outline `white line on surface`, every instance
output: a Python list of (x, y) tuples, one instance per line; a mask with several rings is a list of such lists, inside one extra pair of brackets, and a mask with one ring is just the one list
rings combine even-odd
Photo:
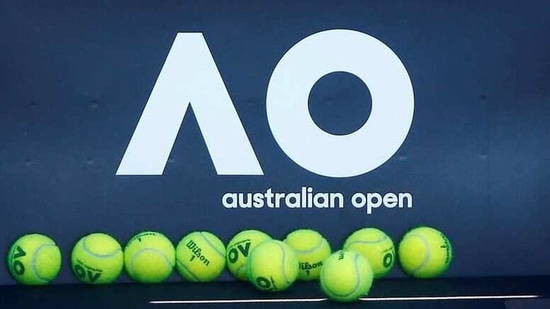
[(511, 299), (528, 299), (541, 298), (541, 295), (482, 295), (478, 296), (438, 296), (416, 297), (390, 297), (368, 298), (360, 298), (361, 301), (420, 301), (443, 300), (488, 300)]
[(151, 304), (223, 304), (246, 303), (282, 303), (305, 302), (319, 302), (329, 300), (326, 298), (310, 298), (308, 299), (236, 299), (214, 300), (156, 300), (148, 302)]
[[(446, 300), (483, 300), (528, 299), (541, 298), (541, 295), (482, 295), (478, 296), (437, 296), (415, 297), (378, 297), (360, 298), (359, 301), (372, 302), (397, 301), (423, 301)], [(302, 299), (296, 298), (291, 298), (289, 299), (235, 299), (191, 300), (157, 300), (149, 301), (150, 304), (225, 304), (248, 303), (283, 303), (318, 302), (327, 301), (329, 298), (306, 298)]]

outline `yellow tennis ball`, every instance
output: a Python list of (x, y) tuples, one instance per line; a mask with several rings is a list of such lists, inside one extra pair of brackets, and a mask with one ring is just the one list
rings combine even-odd
[(219, 277), (225, 268), (225, 258), (226, 250), (222, 241), (215, 235), (206, 231), (197, 231), (188, 234), (180, 240), (176, 248), (176, 267), (180, 275), (188, 281), (195, 282), (206, 282), (213, 281)]
[(53, 240), (47, 236), (39, 234), (28, 234), (21, 237), (14, 242), (9, 251), (7, 260), (9, 271), (13, 278), (19, 283), (29, 285), (44, 285), (49, 283), (54, 280), (57, 276), (61, 267), (61, 252), (59, 248)]
[(299, 270), (299, 263), (295, 251), (288, 245), (282, 241), (276, 240), (267, 240), (257, 245), (249, 254), (247, 264), (247, 271), (250, 282), (258, 289), (262, 291), (269, 291), (271, 292), (282, 291), (290, 287), (296, 281)]
[(133, 236), (128, 242), (124, 250), (124, 263), (125, 269), (129, 277), (135, 281), (143, 283), (160, 283), (166, 280), (173, 272), (175, 261), (175, 249), (172, 243), (167, 237), (160, 233), (151, 231), (146, 231)]
[(320, 281), (321, 287), (325, 294), (332, 300), (343, 302), (352, 302), (357, 300), (363, 296), (367, 296), (373, 282), (373, 274), (368, 260), (362, 255), (355, 251), (340, 250), (334, 253), (324, 261), (320, 276)]
[(295, 250), (299, 263), (299, 267), (298, 280), (302, 280), (306, 281), (318, 279), (320, 274), (323, 261), (326, 258), (332, 253), (331, 248), (327, 240), (317, 231), (309, 229), (300, 229), (292, 232), (287, 235), (284, 241)]
[(77, 278), (84, 283), (97, 284), (106, 284), (115, 281), (119, 276), (122, 270), (124, 262), (122, 248), (118, 241), (109, 235), (102, 233), (93, 233), (83, 237), (77, 242), (73, 248), (71, 256), (71, 263), (73, 271)]
[(429, 227), (419, 227), (411, 230), (406, 233), (399, 244), (398, 253), (399, 260), (403, 270), (408, 274), (416, 278), (433, 278), (442, 275), (448, 268), (452, 260), (453, 255), (451, 243), (445, 235), (436, 229)]
[(227, 245), (226, 260), (227, 267), (230, 273), (236, 278), (244, 281), (248, 279), (246, 268), (247, 259), (252, 249), (260, 243), (266, 240), (271, 240), (272, 238), (267, 234), (258, 230), (245, 230), (234, 235)]
[(380, 278), (388, 274), (394, 266), (395, 258), (395, 248), (392, 239), (385, 233), (379, 229), (375, 228), (362, 228), (349, 235), (344, 244), (343, 249), (356, 251), (363, 255), (369, 261), (375, 278)]

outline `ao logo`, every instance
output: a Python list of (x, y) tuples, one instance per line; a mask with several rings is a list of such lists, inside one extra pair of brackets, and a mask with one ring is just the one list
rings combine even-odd
[[(364, 174), (377, 168), (393, 156), (405, 140), (412, 122), (414, 110), (414, 97), (412, 84), (406, 69), (396, 54), (382, 42), (367, 34), (350, 30), (335, 29), (320, 32), (305, 38), (289, 49), (276, 66), (272, 74), (267, 90), (266, 107), (269, 126), (277, 143), (289, 158), (310, 172), (329, 177), (349, 177)], [(218, 175), (263, 175), (263, 172), (204, 38), (201, 33), (178, 33), (117, 171), (117, 175), (161, 175), (164, 169), (186, 111), (191, 105)], [(324, 76), (334, 72), (347, 72), (360, 78), (370, 89), (372, 100), (371, 114), (365, 124), (356, 131), (346, 135), (333, 135), (322, 130), (314, 122), (308, 110), (308, 96), (315, 83)]]

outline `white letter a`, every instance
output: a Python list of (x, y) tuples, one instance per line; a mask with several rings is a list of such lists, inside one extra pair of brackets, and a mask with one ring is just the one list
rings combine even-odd
[(173, 145), (187, 109), (191, 105), (212, 160), (218, 175), (264, 175), (229, 95), (202, 33), (178, 33), (165, 62), (117, 171), (115, 175), (162, 175)]

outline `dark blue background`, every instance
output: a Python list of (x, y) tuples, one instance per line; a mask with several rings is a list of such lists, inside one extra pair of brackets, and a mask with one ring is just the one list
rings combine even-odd
[[(396, 242), (406, 230), (421, 223), (438, 227), (450, 237), (455, 249), (455, 260), (447, 275), (456, 277), (522, 275), (550, 275), (550, 189), (550, 22), (548, 1), (286, 1), (54, 1), (0, 1), (0, 256), (5, 257), (10, 243), (23, 233), (38, 232), (53, 236), (64, 252), (64, 265), (57, 282), (75, 282), (67, 260), (72, 246), (82, 235), (96, 231), (109, 232), (124, 244), (132, 234), (145, 229), (162, 231), (175, 242), (191, 230), (211, 230), (225, 242), (240, 229), (259, 228), (280, 239), (294, 228), (309, 227), (321, 231), (336, 249), (350, 232), (364, 226), (376, 226), (386, 231)], [(373, 172), (352, 178), (334, 179), (311, 174), (287, 158), (272, 137), (266, 117), (265, 96), (270, 74), (283, 54), (301, 39), (316, 32), (338, 28), (358, 30), (382, 40), (401, 58), (411, 77), (415, 93), (415, 115), (409, 135), (397, 154)], [(114, 176), (121, 159), (177, 32), (203, 32), (263, 170), (265, 176), (217, 176), (192, 112), (187, 113), (163, 176)], [(345, 209), (319, 210), (266, 209), (226, 210), (219, 201), (224, 192), (263, 192), (269, 187), (282, 192), (299, 191), (302, 186), (313, 186), (316, 191), (343, 192), (348, 198), (355, 192), (412, 192), (415, 201), (413, 209), (379, 209), (369, 216), (348, 204)], [(319, 125), (328, 131), (343, 134), (353, 131), (367, 119), (370, 108), (370, 94), (355, 78), (343, 73), (324, 77), (311, 92), (309, 109)], [(0, 268), (0, 285), (13, 283), (5, 268)], [(397, 267), (390, 276), (403, 276)]]

